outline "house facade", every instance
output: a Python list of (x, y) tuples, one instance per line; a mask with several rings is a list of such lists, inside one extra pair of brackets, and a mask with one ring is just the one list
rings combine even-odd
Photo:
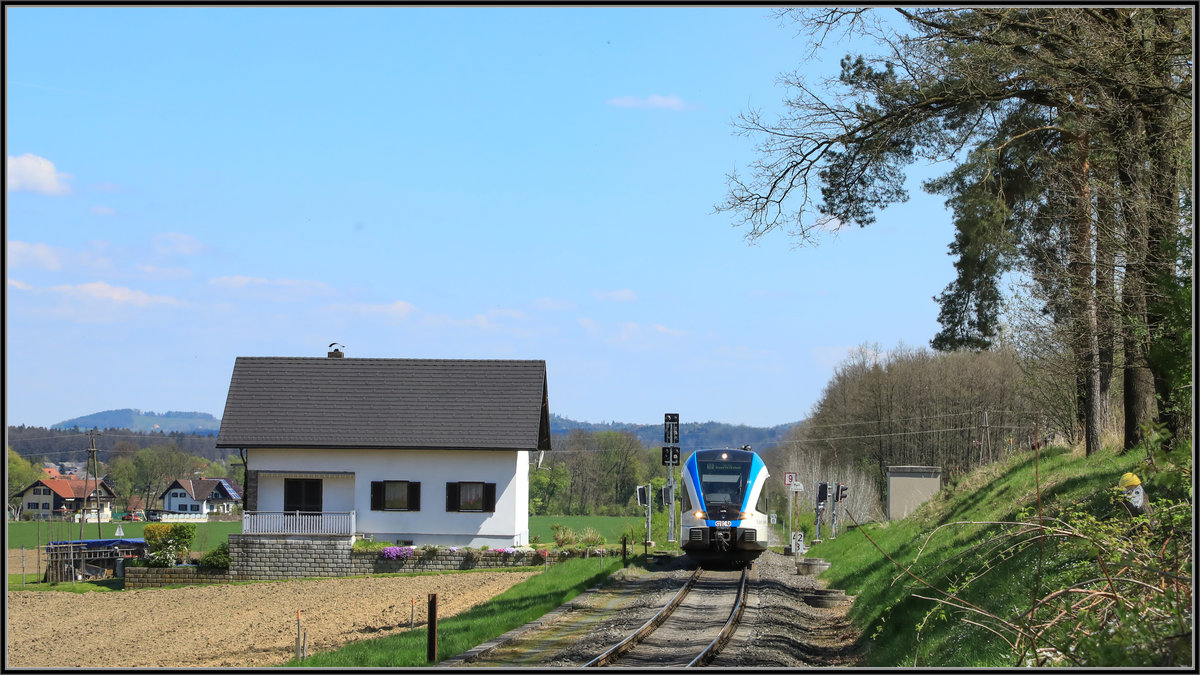
[(47, 477), (36, 481), (19, 494), (23, 513), (34, 519), (46, 520), (54, 518), (77, 518), (77, 513), (82, 506), (85, 511), (85, 517), (88, 522), (95, 522), (97, 517), (97, 501), (99, 505), (99, 522), (110, 522), (112, 518), (112, 503), (115, 496), (112, 490), (102, 482), (72, 478), (53, 478)]
[(205, 518), (210, 514), (232, 514), (236, 506), (240, 503), (241, 495), (236, 486), (224, 479), (216, 478), (204, 478), (199, 480), (183, 479), (176, 479), (159, 497), (163, 504), (163, 510), (173, 514), (187, 514)]
[(346, 533), (413, 545), (519, 547), (528, 544), (528, 472), (530, 452), (550, 450), (549, 414), (544, 361), (490, 360), (376, 359), (346, 358), (336, 350), (327, 358), (240, 357), (236, 362), (216, 447), (240, 450), (247, 458), (243, 533)]

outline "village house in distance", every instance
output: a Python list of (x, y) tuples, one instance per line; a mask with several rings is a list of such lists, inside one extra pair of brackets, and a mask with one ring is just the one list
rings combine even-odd
[(358, 535), (410, 545), (514, 547), (528, 545), (528, 471), (531, 453), (551, 449), (545, 361), (535, 360), (470, 360), (349, 358), (335, 348), (325, 357), (237, 357), (216, 446), (242, 452), (246, 459), (243, 535)]

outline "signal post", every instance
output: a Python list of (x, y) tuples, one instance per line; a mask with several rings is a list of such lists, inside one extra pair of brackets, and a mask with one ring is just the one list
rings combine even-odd
[(668, 528), (667, 539), (669, 543), (677, 541), (675, 529), (675, 492), (678, 485), (676, 481), (676, 468), (680, 463), (679, 432), (679, 413), (665, 413), (664, 418), (664, 445), (662, 449), (662, 464), (668, 468), (668, 480), (666, 486), (666, 499), (668, 506)]

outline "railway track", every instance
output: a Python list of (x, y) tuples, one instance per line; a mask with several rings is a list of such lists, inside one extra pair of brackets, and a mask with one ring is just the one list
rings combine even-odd
[(653, 617), (624, 639), (584, 665), (594, 667), (617, 665), (624, 668), (678, 666), (686, 667), (707, 665), (723, 647), (736, 629), (745, 605), (750, 571), (748, 567), (740, 571), (717, 571), (698, 568), (668, 603)]

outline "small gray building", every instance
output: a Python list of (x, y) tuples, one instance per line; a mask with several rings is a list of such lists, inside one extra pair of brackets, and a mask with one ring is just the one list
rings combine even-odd
[(941, 489), (941, 468), (933, 466), (889, 466), (887, 470), (887, 514), (889, 520), (898, 520), (906, 517), (935, 495)]

